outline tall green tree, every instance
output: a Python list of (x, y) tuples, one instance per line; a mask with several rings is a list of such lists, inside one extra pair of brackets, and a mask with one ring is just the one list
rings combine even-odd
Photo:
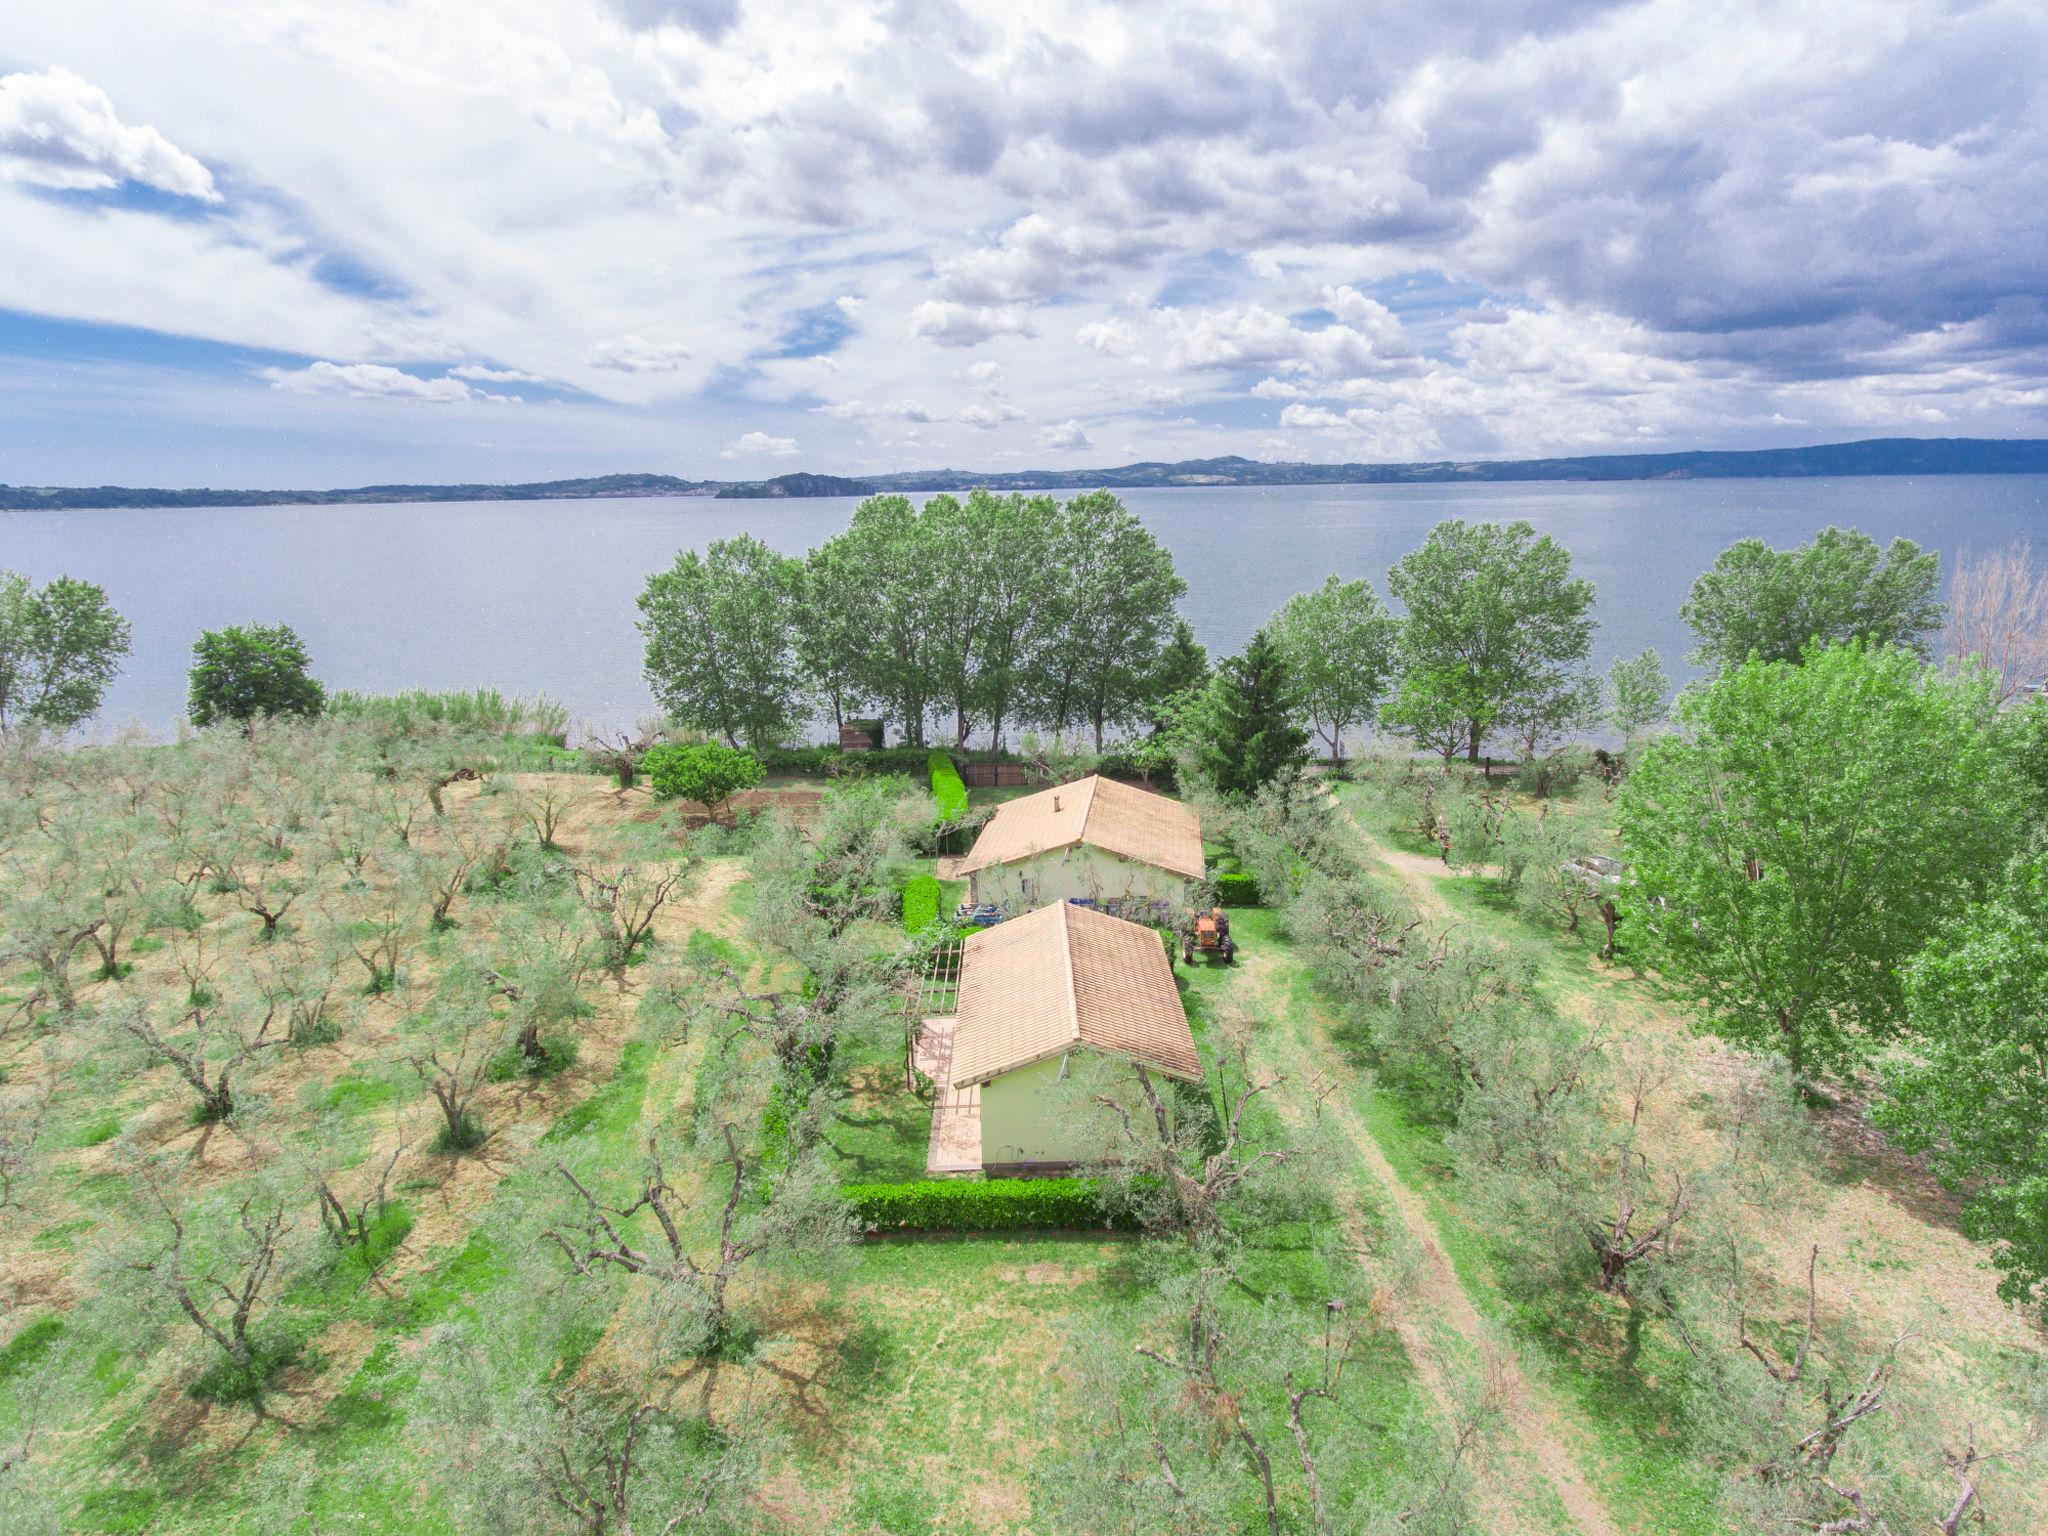
[(63, 732), (96, 714), (106, 687), (118, 670), (120, 659), (130, 653), (130, 629), (126, 620), (110, 605), (102, 588), (92, 583), (60, 575), (38, 589), (19, 573), (0, 571), (0, 732), (26, 725)]
[(1898, 1030), (1903, 1010), (1902, 970), (1944, 917), (1965, 908), (1996, 873), (2011, 842), (2020, 788), (1994, 743), (1989, 679), (1982, 673), (1943, 678), (1907, 650), (1850, 644), (1815, 649), (1804, 664), (1750, 661), (1680, 699), (1680, 732), (1653, 741), (1622, 786), (1617, 819), (1630, 874), (1621, 891), (1634, 945), (1644, 959), (1700, 997), (1720, 1030), (1746, 1047), (1783, 1052), (1800, 1080), (1851, 1069)]
[(1666, 717), (1670, 686), (1657, 652), (1652, 647), (1631, 658), (1618, 658), (1611, 664), (1607, 677), (1605, 693), (1607, 719), (1628, 743)]
[(2004, 1273), (2000, 1294), (2015, 1302), (2037, 1298), (2048, 1281), (2048, 1037), (2048, 852), (2038, 847), (2015, 860), (1988, 900), (1949, 919), (1905, 972), (1906, 1014), (1913, 1047), (1886, 1071), (1888, 1096), (1875, 1117), (1907, 1151), (1930, 1153), (1936, 1174), (1950, 1187), (1966, 1191), (1962, 1218), (1969, 1236), (1998, 1245), (1993, 1259)]
[(258, 717), (319, 715), (325, 703), (325, 687), (310, 676), (310, 658), (302, 641), (289, 625), (229, 626), (219, 631), (203, 631), (193, 646), (187, 712), (193, 724), (202, 727), (229, 720), (249, 729)]
[(921, 746), (931, 708), (946, 701), (941, 696), (947, 610), (939, 588), (939, 569), (950, 553), (906, 496), (885, 495), (866, 498), (856, 509), (848, 529), (828, 545), (826, 558), (864, 581), (856, 612), (868, 633), (854, 675), (857, 689), (884, 704), (900, 720), (906, 743)]
[(802, 562), (778, 553), (750, 534), (711, 543), (703, 554), (683, 551), (670, 569), (651, 576), (638, 602), (645, 645), (644, 676), (662, 707), (680, 724), (721, 734), (731, 746), (771, 747), (797, 716), (798, 684), (794, 630), (803, 580)]
[(964, 745), (976, 724), (985, 721), (997, 745), (1019, 695), (1023, 669), (1045, 618), (1051, 546), (1059, 516), (1057, 504), (1050, 496), (999, 495), (977, 487), (964, 504), (949, 496), (931, 497), (920, 514), (925, 538), (942, 555), (931, 574), (942, 618), (936, 650), (940, 696), (953, 712), (955, 740)]
[(868, 655), (873, 639), (868, 610), (872, 597), (872, 584), (843, 540), (833, 540), (811, 551), (804, 563), (795, 618), (795, 650), (802, 686), (830, 713), (835, 730), (872, 697), (867, 691)]
[(1099, 752), (1109, 729), (1142, 720), (1152, 700), (1159, 660), (1172, 635), (1177, 603), (1186, 590), (1169, 553), (1114, 494), (1100, 491), (1072, 498), (1064, 507), (1052, 546), (1052, 599), (1033, 668), (1032, 707), (1039, 719), (1057, 730), (1085, 722)]
[(1333, 762), (1342, 762), (1345, 732), (1372, 720), (1391, 673), (1398, 626), (1368, 583), (1361, 579), (1345, 583), (1332, 574), (1321, 587), (1289, 598), (1267, 627), (1291, 675), (1304, 713), (1327, 746)]
[(1583, 704), (1587, 686), (1583, 669), (1593, 632), (1591, 583), (1572, 576), (1570, 552), (1523, 520), (1501, 525), (1452, 519), (1435, 526), (1422, 547), (1403, 557), (1388, 574), (1389, 591), (1407, 609), (1397, 653), (1404, 672), (1435, 681), (1427, 694), (1404, 686), (1400, 706), (1388, 717), (1397, 724), (1410, 716), (1438, 720), (1442, 704), (1457, 696), (1469, 700), (1464, 742), (1467, 760), (1476, 762), (1488, 733), (1500, 725), (1554, 729)]
[(1196, 638), (1187, 619), (1176, 617), (1170, 638), (1158, 657), (1148, 691), (1150, 698), (1146, 713), (1146, 722), (1156, 736), (1170, 728), (1176, 706), (1207, 686), (1212, 671), (1207, 650)]
[(1680, 614), (1700, 639), (1691, 659), (1713, 672), (1736, 667), (1752, 654), (1766, 661), (1798, 661), (1810, 642), (1860, 639), (1877, 646), (1903, 646), (1926, 659), (1945, 618), (1937, 596), (1938, 556), (1901, 537), (1883, 549), (1857, 530), (1828, 527), (1807, 544), (1779, 552), (1757, 538), (1742, 539), (1722, 552), (1714, 566), (1696, 580)]
[(1199, 708), (1191, 712), (1187, 727), (1197, 765), (1222, 795), (1231, 798), (1248, 798), (1305, 759), (1309, 738), (1299, 725), (1300, 707), (1293, 682), (1279, 648), (1264, 629), (1252, 636), (1242, 653), (1225, 660), (1218, 669)]

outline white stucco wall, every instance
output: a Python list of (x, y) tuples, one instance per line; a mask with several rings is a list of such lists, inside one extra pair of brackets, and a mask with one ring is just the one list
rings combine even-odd
[[(981, 1087), (981, 1158), (984, 1168), (1021, 1164), (1068, 1166), (1101, 1152), (1100, 1146), (1088, 1146), (1075, 1127), (1054, 1111), (1048, 1096), (1059, 1077), (1064, 1057), (1055, 1057), (996, 1077)], [(1117, 1067), (1110, 1090), (1136, 1112), (1143, 1104), (1142, 1091), (1127, 1063), (1112, 1056)], [(1073, 1051), (1070, 1071), (1079, 1071), (1102, 1060), (1086, 1046)], [(1154, 1076), (1164, 1098), (1172, 1087), (1164, 1077)]]
[(978, 870), (969, 878), (972, 900), (1002, 905), (1015, 916), (1071, 897), (1164, 902), (1176, 918), (1188, 903), (1190, 882), (1169, 870), (1123, 858), (1085, 843)]

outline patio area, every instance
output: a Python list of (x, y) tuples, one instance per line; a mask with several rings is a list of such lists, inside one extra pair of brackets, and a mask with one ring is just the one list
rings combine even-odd
[(980, 1090), (978, 1086), (955, 1090), (950, 1084), (956, 1018), (930, 1017), (922, 1020), (914, 1043), (913, 1060), (916, 1068), (932, 1080), (935, 1088), (927, 1161), (927, 1175), (938, 1177), (972, 1174), (981, 1171)]

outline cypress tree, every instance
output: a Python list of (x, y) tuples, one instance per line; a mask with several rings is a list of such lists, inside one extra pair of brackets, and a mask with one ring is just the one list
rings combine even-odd
[(1250, 639), (1242, 653), (1223, 662), (1212, 685), (1210, 704), (1198, 747), (1201, 764), (1222, 794), (1234, 798), (1248, 797), (1305, 759), (1309, 739), (1297, 722), (1299, 711), (1293, 682), (1278, 648), (1263, 628)]

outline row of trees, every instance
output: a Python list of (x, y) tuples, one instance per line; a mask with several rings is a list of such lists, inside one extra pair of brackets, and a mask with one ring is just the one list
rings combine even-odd
[[(679, 1401), (678, 1373), (718, 1361), (745, 1327), (739, 1278), (759, 1267), (798, 1262), (815, 1275), (851, 1234), (816, 1132), (830, 1086), (819, 1086), (814, 1049), (876, 1027), (898, 1029), (886, 968), (843, 961), (835, 970), (819, 937), (876, 908), (908, 817), (892, 783), (848, 785), (807, 827), (772, 818), (757, 831), (757, 919), (808, 960), (802, 996), (723, 990), (681, 947), (657, 948), (655, 930), (698, 876), (671, 828), (578, 822), (600, 791), (558, 777), (503, 783), (494, 772), (497, 741), (381, 714), (72, 752), (21, 741), (2, 757), (0, 965), (21, 977), (0, 1010), (0, 1234), (49, 1220), (42, 1158), (100, 1092), (150, 1075), (163, 1104), (127, 1112), (107, 1165), (132, 1181), (133, 1198), (108, 1208), (85, 1291), (38, 1369), (0, 1380), (0, 1508), (57, 1525), (69, 1495), (48, 1471), (76, 1405), (67, 1384), (127, 1350), (138, 1360), (188, 1362), (180, 1387), (291, 1426), (299, 1410), (282, 1388), (336, 1298), (382, 1275), (410, 1226), (409, 1192), (457, 1179), (514, 1181), (490, 1240), (518, 1272), (497, 1288), (487, 1326), (459, 1319), (431, 1333), (421, 1354), (414, 1444), (437, 1459), (436, 1492), (483, 1529), (608, 1530), (741, 1526), (772, 1429)], [(538, 1152), (505, 1132), (589, 1048), (594, 1015), (634, 1014), (642, 1051), (711, 1035), (716, 1068), (678, 1122), (664, 1108), (624, 1135), (552, 1135)], [(358, 1118), (324, 1085), (298, 1091), (319, 1062), (345, 1064), (341, 1079), (397, 1113)], [(608, 1326), (621, 1347), (579, 1361)]]
[(975, 490), (965, 501), (941, 494), (918, 508), (901, 495), (862, 501), (845, 532), (798, 561), (746, 535), (680, 554), (672, 568), (651, 577), (639, 601), (648, 683), (674, 722), (722, 736), (731, 745), (773, 746), (818, 712), (837, 725), (871, 707), (883, 709), (917, 745), (932, 721), (946, 721), (956, 742), (982, 730), (998, 748), (1019, 724), (1091, 731), (1099, 749), (1108, 734), (1148, 721), (1158, 703), (1195, 679), (1203, 657), (1175, 606), (1186, 589), (1165, 549), (1116, 498), (1105, 491), (1068, 500)]
[[(1923, 1343), (1873, 1328), (1848, 1305), (1855, 1293), (1830, 1280), (1845, 1258), (1813, 1246), (1793, 1288), (1774, 1278), (1761, 1213), (1801, 1221), (1821, 1155), (1783, 1063), (1763, 1062), (1700, 1085), (1674, 1050), (1613, 1023), (1556, 1008), (1544, 979), (1548, 955), (1432, 923), (1370, 877), (1350, 824), (1312, 784), (1287, 780), (1205, 815), (1281, 903), (1280, 921), (1311, 964), (1343, 1038), (1360, 1042), (1382, 1084), (1412, 1103), (1419, 1122), (1449, 1125), (1443, 1148), (1466, 1219), (1498, 1253), (1504, 1285), (1584, 1355), (1604, 1360), (1599, 1379), (1657, 1399), (1660, 1434), (1721, 1474), (1730, 1529), (1955, 1530), (1982, 1517), (1986, 1470), (2030, 1447), (2028, 1382), (1982, 1377), (1973, 1384), (1998, 1407), (1993, 1421), (1966, 1426), (1921, 1400), (1913, 1375)], [(1705, 1100), (1710, 1135), (1684, 1125)]]

